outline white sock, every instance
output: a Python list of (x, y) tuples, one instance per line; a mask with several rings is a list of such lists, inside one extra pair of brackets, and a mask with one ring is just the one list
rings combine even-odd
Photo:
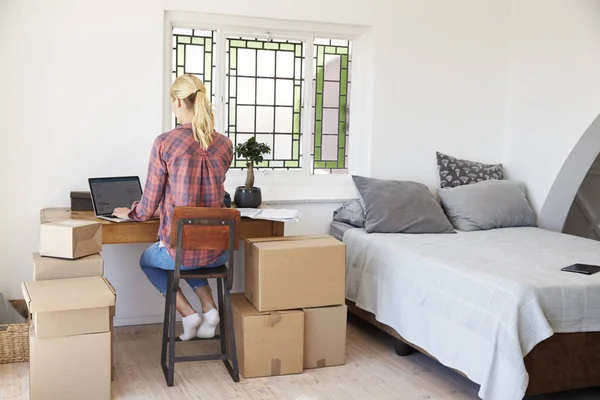
[(191, 339), (195, 336), (197, 328), (199, 327), (202, 321), (202, 317), (197, 313), (192, 314), (186, 317), (182, 317), (183, 333), (179, 336), (182, 341), (186, 341)]
[(199, 338), (211, 338), (215, 336), (216, 328), (219, 325), (220, 319), (217, 309), (214, 308), (207, 312), (203, 314), (202, 322), (201, 323), (197, 330), (196, 336)]

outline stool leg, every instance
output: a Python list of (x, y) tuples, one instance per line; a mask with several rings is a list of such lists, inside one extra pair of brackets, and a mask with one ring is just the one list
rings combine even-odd
[[(163, 330), (161, 352), (161, 364), (166, 375), (167, 367), (166, 357), (167, 351), (167, 346), (169, 335), (169, 323), (170, 307), (171, 299), (170, 292), (168, 289), (165, 295), (165, 307), (163, 325)], [(172, 276), (169, 274), (167, 282), (167, 288), (170, 289), (171, 285)]]
[[(232, 313), (232, 308), (231, 303), (230, 292), (228, 288), (224, 287), (225, 312), (227, 319), (227, 327), (229, 343), (229, 347), (230, 355), (232, 363), (232, 369), (231, 374), (234, 382), (239, 382), (239, 374), (235, 341), (234, 332)], [(225, 282), (223, 282), (223, 283), (225, 287)]]
[(169, 295), (171, 296), (170, 313), (170, 323), (169, 336), (168, 367), (167, 386), (174, 386), (174, 375), (175, 353), (175, 334), (176, 312), (176, 292), (171, 291)]
[(218, 310), (220, 315), (219, 332), (221, 348), (221, 354), (227, 354), (226, 345), (226, 339), (227, 341), (225, 326), (225, 319), (226, 317), (224, 308), (223, 293), (223, 278), (217, 278)]

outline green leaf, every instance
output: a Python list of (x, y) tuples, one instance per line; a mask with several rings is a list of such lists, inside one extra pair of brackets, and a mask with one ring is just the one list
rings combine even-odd
[(263, 143), (257, 143), (255, 137), (251, 137), (245, 143), (236, 145), (236, 153), (238, 157), (242, 157), (249, 162), (256, 164), (264, 161), (263, 154), (267, 154), (271, 152), (270, 148), (267, 144)]

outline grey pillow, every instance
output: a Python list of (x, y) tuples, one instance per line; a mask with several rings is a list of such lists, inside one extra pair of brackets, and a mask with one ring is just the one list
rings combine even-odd
[(437, 190), (441, 199), (443, 208), (456, 229), (464, 231), (485, 230), (489, 229), (511, 227), (537, 227), (537, 218), (526, 197), (526, 189), (524, 183), (508, 180), (487, 180), (475, 184)]
[(436, 151), (439, 176), (440, 174), (440, 188), (453, 187), (476, 183), (487, 180), (504, 180), (503, 164), (484, 164), (476, 161), (462, 160)]
[(384, 180), (357, 176), (352, 176), (365, 210), (365, 228), (368, 233), (451, 233), (455, 232), (451, 224), (444, 213), (440, 205), (426, 186), (417, 182)]
[(334, 211), (333, 220), (336, 221), (345, 223), (360, 228), (364, 227), (364, 211), (361, 205), (359, 200), (355, 199), (356, 200), (350, 200)]

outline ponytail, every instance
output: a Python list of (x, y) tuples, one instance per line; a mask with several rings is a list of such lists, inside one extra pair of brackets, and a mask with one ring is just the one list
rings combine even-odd
[(193, 108), (194, 114), (192, 121), (192, 128), (195, 141), (199, 142), (203, 149), (207, 149), (212, 143), (214, 132), (214, 115), (211, 104), (207, 95), (205, 86), (201, 80), (193, 75), (184, 74), (178, 77), (172, 85), (170, 90), (170, 94), (173, 99), (178, 98), (187, 104), (187, 106)]
[(200, 146), (204, 149), (208, 148), (212, 142), (214, 130), (214, 114), (207, 96), (203, 90), (198, 89), (195, 94), (194, 105), (194, 116), (192, 119), (192, 124), (194, 139), (202, 145)]

